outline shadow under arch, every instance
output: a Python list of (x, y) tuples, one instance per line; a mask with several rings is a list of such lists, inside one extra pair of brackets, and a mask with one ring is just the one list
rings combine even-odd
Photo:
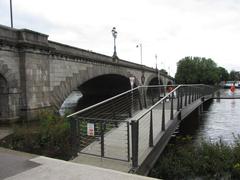
[(78, 85), (77, 91), (73, 91), (66, 99), (63, 103), (60, 109), (60, 114), (63, 115), (65, 110), (69, 111), (71, 112), (80, 110), (92, 105), (119, 94), (131, 89), (130, 81), (129, 78), (122, 75), (116, 74), (104, 74), (106, 75), (101, 75), (88, 80), (79, 86)]
[(91, 105), (95, 104), (104, 100), (131, 89), (129, 78), (128, 78), (124, 76), (113, 74), (109, 74), (107, 75), (103, 75), (89, 80), (83, 84), (78, 88), (81, 92), (83, 95), (82, 99), (78, 102), (77, 108), (76, 110), (82, 109)]
[(7, 106), (9, 106), (8, 99), (8, 84), (6, 78), (0, 74), (0, 120), (6, 118), (8, 118), (9, 113), (8, 112), (9, 107)]
[(163, 83), (162, 79), (158, 79), (158, 77), (156, 76), (154, 77), (150, 80), (146, 91), (147, 99), (147, 104), (152, 104), (152, 105), (160, 99), (164, 91), (164, 87), (160, 87), (157, 85), (163, 85)]

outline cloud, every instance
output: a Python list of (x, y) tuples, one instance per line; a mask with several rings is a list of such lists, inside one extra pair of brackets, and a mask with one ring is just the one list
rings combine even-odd
[[(118, 31), (117, 46), (118, 56), (123, 59), (139, 63), (139, 49), (136, 49), (136, 43), (143, 43), (143, 61), (145, 65), (155, 67), (155, 54), (158, 54), (159, 66), (163, 61), (166, 67), (171, 66), (172, 76), (176, 69), (176, 62), (186, 56), (198, 56), (211, 58), (219, 65), (225, 65), (228, 70), (232, 70), (233, 64), (237, 64), (240, 57), (238, 50), (240, 39), (240, 0), (170, 0), (166, 1), (162, 0), (100, 0), (92, 0), (82, 1), (70, 0), (66, 1), (52, 0), (14, 0), (14, 23), (17, 28), (27, 28), (45, 33), (49, 35), (49, 39), (71, 45), (105, 54), (111, 56), (113, 52), (113, 39), (111, 33), (112, 26), (116, 26)], [(5, 1), (0, 1), (0, 22), (9, 26), (9, 4)], [(226, 60), (229, 62), (224, 64)]]

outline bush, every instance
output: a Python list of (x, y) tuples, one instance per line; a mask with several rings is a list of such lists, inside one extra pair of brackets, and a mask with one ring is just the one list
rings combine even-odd
[[(239, 179), (240, 175), (240, 136), (236, 136), (234, 144), (230, 145), (224, 142), (220, 139), (219, 141), (214, 143), (209, 141), (203, 141), (197, 145), (193, 145), (192, 143), (181, 142), (182, 140), (178, 138), (178, 143), (173, 144), (169, 144), (150, 173), (149, 176), (166, 179), (193, 179), (197, 178), (204, 179)], [(186, 138), (183, 139), (186, 141)]]
[(77, 153), (72, 152), (70, 132), (70, 126), (68, 120), (64, 117), (57, 115), (50, 111), (43, 111), (36, 120), (40, 123), (36, 126), (30, 126), (27, 124), (20, 126), (14, 126), (14, 132), (11, 136), (6, 138), (7, 139), (2, 140), (1, 145), (13, 149), (42, 155), (50, 157), (58, 158), (66, 160), (70, 159), (73, 156)]

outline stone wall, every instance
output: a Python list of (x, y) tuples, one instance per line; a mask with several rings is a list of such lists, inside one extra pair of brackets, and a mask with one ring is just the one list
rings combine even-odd
[[(7, 91), (2, 97), (0, 102), (1, 114), (5, 114), (5, 119), (15, 119), (20, 116), (23, 116), (28, 119), (32, 118), (42, 109), (52, 107), (59, 108), (65, 99), (72, 91), (77, 89), (82, 84), (92, 78), (108, 74), (115, 74), (127, 77), (134, 76), (135, 78), (135, 85), (137, 86), (141, 84), (142, 72), (144, 72), (145, 79), (144, 86), (153, 78), (156, 77), (156, 70), (145, 66), (119, 59), (117, 62), (113, 61), (112, 57), (70, 46), (50, 41), (48, 41), (48, 35), (43, 34), (25, 29), (13, 29), (0, 25), (0, 74), (7, 83)], [(173, 80), (171, 77), (165, 76), (163, 77), (167, 80)], [(1, 82), (0, 86), (5, 83)], [(166, 84), (165, 80), (162, 81)]]

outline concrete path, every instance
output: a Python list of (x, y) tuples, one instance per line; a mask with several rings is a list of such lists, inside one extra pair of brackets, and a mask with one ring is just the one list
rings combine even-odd
[(0, 147), (0, 179), (3, 179), (17, 174), (35, 167), (39, 165), (39, 164), (30, 161), (29, 159), (36, 157), (36, 155), (34, 155), (26, 153), (19, 152), (3, 148)]
[(30, 154), (10, 150), (2, 148), (0, 148), (0, 179), (13, 180), (58, 180), (119, 180), (150, 180), (155, 178), (152, 178), (136, 175), (121, 172), (112, 170), (95, 167), (87, 165), (73, 163), (73, 162), (64, 161)]

